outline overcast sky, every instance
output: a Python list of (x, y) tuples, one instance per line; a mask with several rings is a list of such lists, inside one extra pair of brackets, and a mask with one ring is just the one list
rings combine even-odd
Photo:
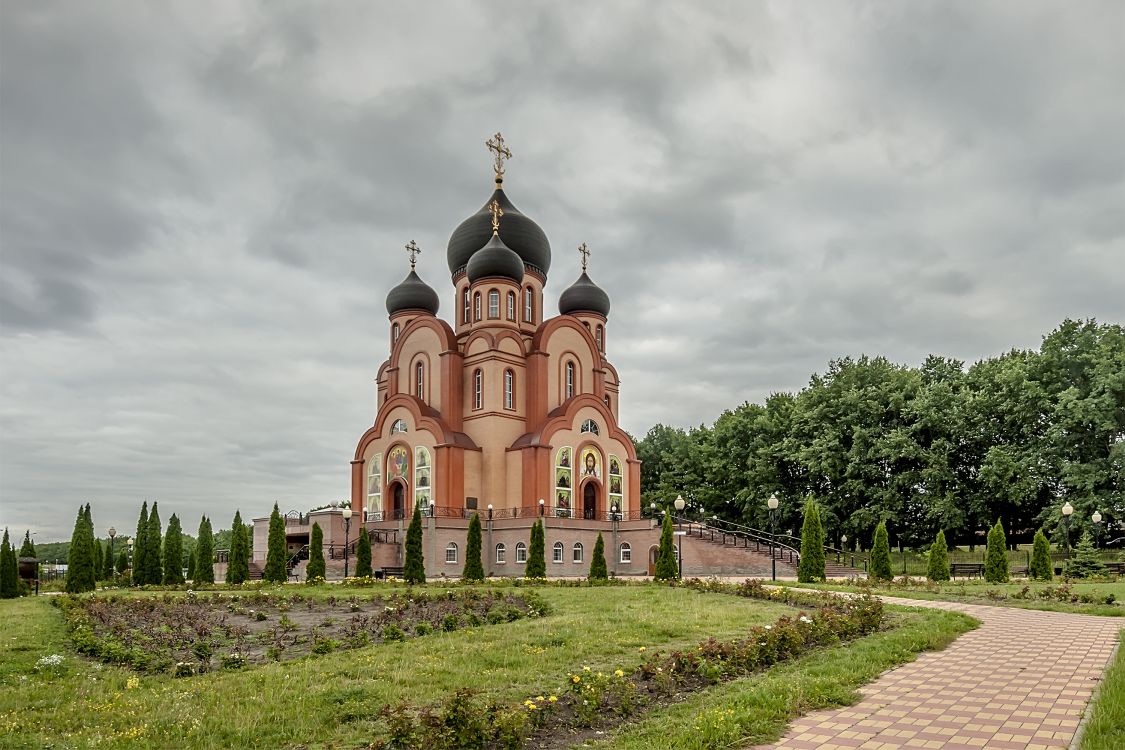
[(404, 242), (419, 242), (419, 274), (439, 291), (447, 320), (453, 305), (444, 249), (453, 227), (483, 204), (492, 189), (486, 138), (501, 130), (514, 152), (505, 184), (512, 201), (545, 229), (554, 250), (547, 309), (578, 275), (577, 244), (590, 244), (592, 277), (612, 296), (608, 351), (622, 377), (622, 426), (641, 436), (656, 422), (686, 426), (712, 421), (723, 409), (802, 386), (833, 357), (866, 353), (916, 365), (930, 352), (972, 360), (1031, 346), (1066, 316), (1125, 323), (1125, 3), (575, 3), (190, 2), (167, 5), (147, 2), (4, 2), (0, 8), (0, 524), (37, 532), (39, 541), (68, 538), (78, 503), (90, 501), (100, 534), (111, 523), (131, 534), (142, 499), (159, 499), (163, 520), (176, 511), (193, 533), (202, 512), (226, 528), (236, 507), (249, 517), (346, 498), (355, 443), (374, 418), (374, 377), (388, 350), (385, 295), (408, 271)]

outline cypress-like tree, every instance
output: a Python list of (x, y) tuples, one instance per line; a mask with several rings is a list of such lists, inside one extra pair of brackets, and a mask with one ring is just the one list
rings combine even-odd
[(930, 581), (937, 582), (950, 581), (950, 569), (948, 549), (943, 530), (939, 530), (935, 540), (931, 547), (929, 556), (927, 577)]
[(103, 557), (102, 580), (110, 580), (114, 578), (114, 557), (109, 548), (107, 548)]
[(286, 550), (286, 539), (284, 523), (277, 504), (275, 503), (270, 519), (268, 536), (266, 561), (263, 576), (264, 581), (284, 583), (288, 576), (286, 566), (287, 559)]
[(482, 560), (482, 529), (479, 514), (474, 513), (470, 521), (467, 535), (465, 561), (461, 580), (468, 581), (484, 581), (484, 574)]
[(148, 516), (147, 501), (144, 500), (138, 521), (137, 530), (133, 540), (132, 581), (133, 585), (142, 585), (147, 583), (146, 577), (148, 568)]
[(246, 535), (246, 529), (241, 518), (240, 511), (237, 510), (232, 524), (231, 545), (228, 555), (228, 565), (226, 583), (240, 584), (249, 580), (250, 543)]
[(68, 567), (66, 575), (66, 593), (77, 593), (94, 590), (96, 584), (93, 566), (93, 554), (90, 542), (91, 533), (89, 529), (84, 510), (80, 507), (76, 520), (68, 553)]
[(987, 546), (984, 575), (986, 581), (992, 583), (1006, 583), (1009, 579), (1009, 565), (1006, 553), (1006, 537), (1001, 523), (999, 519), (987, 535)]
[(870, 557), (869, 576), (875, 580), (888, 581), (892, 580), (889, 540), (885, 521), (881, 521), (877, 526), (874, 538)]
[(306, 581), (311, 581), (317, 578), (326, 578), (326, 564), (323, 552), (323, 532), (319, 524), (314, 522), (311, 530), (310, 541), (309, 559), (306, 568)]
[(184, 583), (184, 578), (182, 569), (183, 561), (183, 537), (181, 525), (177, 516), (174, 512), (170, 517), (163, 547), (163, 577), (162, 582), (167, 585), (178, 585)]
[(195, 550), (195, 562), (193, 572), (193, 582), (197, 584), (211, 584), (215, 582), (214, 571), (214, 539), (211, 522), (208, 517), (202, 516), (197, 532), (197, 542)]
[(1067, 562), (1063, 572), (1066, 578), (1084, 578), (1106, 574), (1105, 567), (1099, 558), (1090, 535), (1087, 531), (1082, 536), (1071, 558)]
[(161, 557), (162, 549), (162, 526), (158, 511), (157, 503), (155, 500), (149, 513), (147, 547), (147, 561), (146, 582), (155, 585), (159, 585), (163, 579), (162, 561)]
[(362, 525), (357, 539), (355, 577), (371, 577), (372, 573), (372, 555), (370, 538), (365, 525)]
[(100, 540), (91, 533), (91, 537), (93, 556), (93, 563), (96, 580), (101, 580), (104, 567), (104, 563), (105, 553)]
[(118, 575), (123, 575), (128, 568), (128, 554), (124, 544), (117, 556), (116, 569)]
[(28, 529), (25, 533), (25, 538), (19, 553), (19, 557), (36, 557), (36, 551), (33, 542), (30, 537), (30, 532)]
[(1038, 529), (1035, 535), (1032, 554), (1029, 567), (1029, 577), (1035, 580), (1051, 581), (1053, 577), (1053, 567), (1050, 555), (1050, 544), (1042, 529)]
[(0, 543), (0, 598), (14, 598), (18, 596), (18, 577), (17, 564), (9, 537), (9, 530), (5, 527), (2, 543)]
[(529, 579), (546, 579), (545, 550), (545, 534), (542, 519), (537, 519), (531, 529), (528, 559), (525, 570), (525, 576)]
[(657, 556), (654, 579), (660, 581), (670, 581), (679, 579), (679, 570), (677, 557), (673, 542), (673, 525), (670, 513), (665, 513)]
[(601, 533), (599, 532), (593, 552), (588, 575), (588, 579), (592, 581), (601, 580), (608, 580), (608, 574), (607, 565), (605, 557), (605, 547), (603, 538)]
[(198, 575), (196, 550), (192, 549), (189, 553), (186, 565), (186, 580), (191, 581), (194, 585), (198, 583), (197, 574)]
[(801, 540), (801, 554), (798, 566), (798, 581), (807, 583), (811, 582), (822, 581), (826, 579), (825, 568), (824, 533), (818, 505), (811, 496), (805, 503)]
[(407, 584), (421, 584), (426, 582), (426, 578), (423, 551), (422, 536), (422, 524), (419, 505), (415, 504), (412, 520), (408, 528), (405, 542), (406, 552), (404, 567), (404, 579)]

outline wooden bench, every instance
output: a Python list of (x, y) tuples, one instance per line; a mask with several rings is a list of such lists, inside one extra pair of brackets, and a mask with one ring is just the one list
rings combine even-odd
[(387, 579), (391, 577), (402, 578), (404, 573), (404, 567), (387, 566), (383, 566), (375, 576), (377, 578)]
[(1125, 575), (1125, 562), (1105, 562), (1104, 565), (1108, 572), (1120, 575)]
[(950, 563), (950, 573), (952, 577), (970, 577), (975, 576), (979, 577), (983, 575), (984, 564), (980, 563)]

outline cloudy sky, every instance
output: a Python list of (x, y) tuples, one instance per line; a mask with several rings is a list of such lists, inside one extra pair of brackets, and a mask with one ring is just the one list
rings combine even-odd
[(592, 277), (612, 295), (609, 352), (623, 379), (622, 425), (640, 435), (656, 422), (685, 426), (711, 421), (725, 408), (803, 385), (833, 357), (869, 353), (916, 365), (930, 352), (973, 360), (1037, 342), (1066, 316), (1125, 323), (1125, 6), (1121, 3), (444, 3), (3, 2), (0, 24), (0, 525), (36, 531), (41, 542), (69, 536), (77, 504), (90, 501), (98, 527), (133, 528), (141, 499), (160, 499), (163, 518), (176, 511), (190, 530), (204, 511), (226, 527), (236, 507), (252, 516), (345, 498), (355, 441), (374, 418), (374, 376), (388, 349), (385, 294), (408, 270), (403, 244), (414, 238), (423, 249), (418, 271), (441, 293), (443, 318), (453, 309), (444, 249), (452, 228), (484, 202), (492, 188), (486, 137), (501, 130), (514, 151), (505, 185), (513, 202), (542, 226), (555, 249), (547, 305), (578, 275), (577, 244), (590, 244)]

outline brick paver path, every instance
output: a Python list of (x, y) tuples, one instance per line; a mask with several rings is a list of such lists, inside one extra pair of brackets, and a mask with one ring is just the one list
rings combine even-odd
[(863, 698), (854, 706), (811, 713), (796, 720), (780, 741), (762, 748), (802, 750), (925, 748), (952, 750), (1067, 748), (1071, 744), (1093, 690), (1105, 671), (1125, 619), (1000, 607), (883, 597), (889, 603), (962, 611), (978, 619), (982, 626), (963, 635), (944, 650), (921, 653), (915, 661), (892, 670), (860, 689)]

